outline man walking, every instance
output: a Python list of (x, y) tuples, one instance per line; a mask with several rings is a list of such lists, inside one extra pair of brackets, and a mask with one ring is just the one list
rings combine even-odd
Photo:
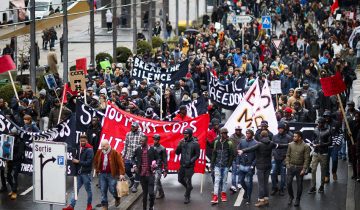
[(156, 162), (158, 161), (158, 157), (155, 149), (147, 144), (148, 140), (148, 136), (142, 136), (140, 139), (141, 146), (136, 149), (134, 155), (133, 159), (135, 172), (140, 175), (140, 181), (143, 191), (143, 210), (147, 210), (147, 198), (149, 195), (149, 210), (153, 210), (154, 204), (155, 196), (154, 192), (155, 178), (154, 174), (157, 166)]
[(177, 156), (181, 154), (180, 167), (178, 174), (178, 181), (186, 188), (185, 197), (184, 203), (186, 204), (190, 203), (190, 197), (192, 189), (193, 189), (191, 181), (192, 177), (194, 173), (194, 168), (196, 160), (199, 158), (200, 154), (200, 147), (198, 143), (194, 138), (193, 135), (193, 130), (190, 128), (186, 128), (183, 133), (184, 137), (179, 143), (175, 152)]
[[(272, 186), (272, 190), (271, 195), (275, 195), (279, 190), (279, 196), (284, 196), (284, 191), (286, 179), (286, 168), (285, 161), (284, 161), (286, 156), (287, 148), (277, 148), (273, 150), (273, 155), (274, 161), (273, 159), (271, 174)], [(278, 128), (278, 134), (274, 135), (273, 140), (274, 143), (281, 144), (287, 144), (291, 142), (291, 136), (285, 133), (285, 124), (281, 123), (279, 123)], [(280, 188), (278, 188), (278, 176), (279, 172), (281, 176)]]
[[(238, 158), (234, 158), (232, 165), (232, 185), (230, 188), (231, 191), (235, 193), (239, 188), (239, 191), (241, 187), (240, 182), (238, 179), (239, 175), (238, 170), (239, 169), (238, 167), (239, 165)], [(230, 136), (230, 141), (232, 142), (234, 150), (234, 154), (237, 154), (237, 148), (240, 142), (244, 139), (245, 139), (245, 135), (243, 134), (242, 133), (242, 129), (240, 126), (236, 126), (235, 129), (235, 133)]]
[(311, 166), (312, 172), (311, 188), (308, 193), (313, 195), (316, 191), (316, 174), (318, 165), (320, 162), (321, 170), (321, 184), (318, 190), (319, 193), (323, 193), (324, 191), (325, 175), (328, 162), (327, 163), (328, 148), (331, 144), (331, 136), (330, 131), (329, 129), (325, 127), (325, 120), (323, 117), (319, 117), (318, 120), (318, 125), (315, 129), (314, 132), (314, 136), (312, 144), (314, 148), (314, 152), (312, 156)]
[(304, 143), (303, 138), (303, 134), (299, 131), (295, 131), (293, 139), (293, 142), (290, 143), (287, 150), (286, 157), (285, 161), (287, 169), (287, 186), (289, 197), (289, 205), (291, 205), (293, 201), (294, 197), (292, 183), (294, 177), (296, 177), (297, 187), (297, 191), (296, 200), (293, 206), (299, 206), (302, 192), (303, 188), (303, 177), (307, 168), (309, 164), (310, 158), (310, 147)]
[(125, 171), (124, 162), (121, 155), (115, 150), (111, 148), (108, 140), (102, 140), (101, 145), (101, 150), (98, 150), (95, 156), (94, 161), (94, 167), (97, 174), (99, 174), (100, 185), (101, 195), (101, 203), (104, 210), (108, 210), (108, 204), (107, 191), (109, 190), (115, 199), (115, 205), (116, 207), (120, 205), (120, 197), (118, 197), (116, 187), (117, 179), (125, 180)]
[(133, 122), (131, 126), (131, 131), (126, 134), (125, 143), (124, 149), (122, 153), (125, 160), (125, 166), (126, 174), (130, 179), (131, 182), (130, 187), (132, 192), (135, 193), (137, 192), (137, 188), (139, 184), (140, 180), (139, 174), (135, 174), (135, 178), (132, 172), (133, 164), (131, 160), (137, 147), (141, 146), (140, 145), (140, 139), (144, 134), (139, 129), (139, 125), (137, 122)]
[(211, 202), (213, 204), (217, 204), (218, 202), (219, 188), (221, 191), (221, 202), (227, 202), (227, 196), (226, 192), (227, 186), (227, 179), (229, 168), (231, 167), (234, 155), (234, 150), (232, 141), (229, 140), (228, 134), (228, 130), (225, 128), (220, 128), (220, 138), (215, 141), (213, 153), (211, 162), (211, 166), (212, 170), (214, 169), (215, 182), (214, 183), (214, 191), (213, 196)]
[[(92, 200), (91, 179), (92, 164), (94, 155), (93, 152), (93, 148), (88, 142), (87, 136), (85, 135), (81, 135), (80, 138), (80, 145), (81, 147), (80, 152), (79, 159), (77, 159), (73, 158), (72, 162), (76, 165), (77, 173), (77, 191), (79, 191), (81, 188), (83, 184), (88, 195), (87, 206), (86, 210), (92, 210), (92, 204), (91, 206)], [(71, 198), (70, 205), (65, 208), (62, 209), (64, 210), (74, 210), (75, 204), (76, 206), (76, 201), (73, 194)]]
[(161, 177), (163, 173), (164, 179), (167, 175), (168, 171), (167, 159), (167, 155), (165, 147), (160, 144), (160, 136), (159, 134), (155, 134), (153, 137), (154, 143), (154, 148), (157, 153), (158, 157), (159, 157), (157, 165), (159, 165), (158, 166), (155, 173), (155, 194), (156, 196), (158, 192), (159, 193), (156, 199), (160, 199), (165, 197), (164, 191), (161, 182)]

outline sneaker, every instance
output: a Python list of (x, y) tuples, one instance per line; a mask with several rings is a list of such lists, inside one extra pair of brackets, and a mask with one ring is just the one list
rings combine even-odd
[(280, 197), (281, 196), (284, 196), (285, 194), (283, 189), (282, 188), (279, 192)]
[(313, 187), (309, 190), (308, 194), (312, 194), (316, 193), (316, 189), (317, 188)]
[(295, 203), (294, 204), (295, 208), (296, 207), (300, 205), (300, 199), (296, 199)]
[(230, 192), (231, 190), (234, 194), (235, 193), (237, 192), (237, 188), (235, 186), (231, 186), (230, 188)]
[(242, 188), (241, 184), (238, 184), (237, 186), (238, 190), (242, 189)]
[(330, 180), (328, 176), (325, 176), (324, 179), (324, 183), (329, 183)]
[(92, 205), (90, 204), (88, 204), (86, 210), (92, 210)]
[(190, 197), (185, 197), (184, 204), (189, 204), (190, 202)]
[(337, 181), (338, 178), (336, 173), (331, 174), (333, 175), (333, 180), (336, 181)]
[(288, 204), (289, 206), (292, 205), (293, 199), (291, 196), (288, 201)]
[(320, 186), (318, 190), (318, 193), (324, 193), (324, 186)]
[(163, 193), (159, 193), (156, 197), (156, 199), (163, 199), (165, 196), (165, 194)]
[(270, 195), (274, 196), (278, 191), (278, 188), (274, 188), (271, 193)]
[(266, 203), (264, 199), (259, 199), (257, 203), (256, 202), (255, 207), (261, 207), (266, 205)]
[(218, 204), (218, 196), (214, 194), (212, 197), (211, 203), (212, 205), (217, 204)]
[(227, 202), (227, 196), (226, 192), (221, 192), (221, 198), (222, 202)]
[(12, 190), (10, 193), (8, 193), (9, 198), (13, 193)]
[(10, 196), (11, 200), (15, 200), (17, 197), (17, 193), (12, 193), (11, 198)]
[(74, 210), (74, 208), (70, 205), (68, 205), (68, 206), (62, 209), (63, 210)]

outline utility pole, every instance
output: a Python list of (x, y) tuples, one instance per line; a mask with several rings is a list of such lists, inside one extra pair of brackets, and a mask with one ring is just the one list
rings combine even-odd
[[(196, 0), (196, 21), (198, 21), (199, 18), (199, 0)], [(205, 4), (207, 4), (205, 3)], [(205, 1), (206, 2), (206, 1)]]
[(175, 20), (176, 24), (175, 22), (176, 26), (176, 36), (179, 36), (178, 21), (179, 23), (179, 0), (176, 0), (176, 22)]
[(153, 21), (153, 15), (152, 10), (153, 12), (152, 4), (152, 0), (150, 0), (149, 3), (149, 27), (148, 32), (149, 40), (148, 40), (151, 45), (152, 45), (152, 37)]
[(113, 0), (113, 22), (112, 26), (113, 34), (112, 32), (113, 38), (113, 62), (116, 63), (117, 61), (116, 57), (117, 57), (116, 49), (117, 47), (117, 0)]
[(166, 0), (161, 1), (163, 2), (163, 5), (162, 10), (163, 10), (162, 14), (163, 24), (162, 29), (164, 38), (166, 41), (167, 36), (167, 32), (166, 28), (167, 24), (166, 17), (165, 6), (165, 2)]
[(132, 4), (133, 14), (133, 24), (132, 22), (133, 26), (133, 54), (136, 54), (137, 52), (137, 13), (136, 8), (137, 4), (136, 0), (133, 0), (133, 6)]
[(188, 30), (189, 26), (189, 0), (186, 0), (186, 27)]
[(35, 0), (31, 0), (30, 3), (31, 7), (30, 8), (30, 21), (31, 19), (30, 26), (30, 41), (31, 45), (30, 62), (30, 84), (33, 91), (36, 92), (36, 45), (35, 47), (36, 38), (35, 11)]
[(63, 63), (63, 79), (64, 83), (67, 83), (68, 81), (68, 18), (67, 14), (68, 4), (68, 0), (63, 0), (63, 39), (63, 58), (64, 56)]
[(95, 65), (95, 38), (94, 21), (94, 0), (90, 0), (90, 65), (91, 63), (94, 67)]

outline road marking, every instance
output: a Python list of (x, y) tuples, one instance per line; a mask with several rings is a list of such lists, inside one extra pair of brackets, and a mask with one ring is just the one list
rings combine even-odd
[(241, 189), (240, 190), (236, 200), (234, 204), (234, 206), (240, 206), (242, 202), (244, 193), (244, 191), (245, 190)]
[(19, 195), (23, 196), (27, 194), (28, 193), (33, 190), (33, 186), (30, 187), (22, 193)]

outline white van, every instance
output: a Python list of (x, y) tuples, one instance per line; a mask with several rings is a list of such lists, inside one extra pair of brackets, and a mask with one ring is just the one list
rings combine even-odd
[[(52, 1), (54, 0), (36, 0), (35, 3), (35, 19), (41, 19), (45, 17), (49, 16), (50, 12), (50, 8), (53, 8), (55, 10), (52, 5)], [(31, 16), (30, 14), (30, 10), (27, 10), (28, 17), (30, 18)]]

